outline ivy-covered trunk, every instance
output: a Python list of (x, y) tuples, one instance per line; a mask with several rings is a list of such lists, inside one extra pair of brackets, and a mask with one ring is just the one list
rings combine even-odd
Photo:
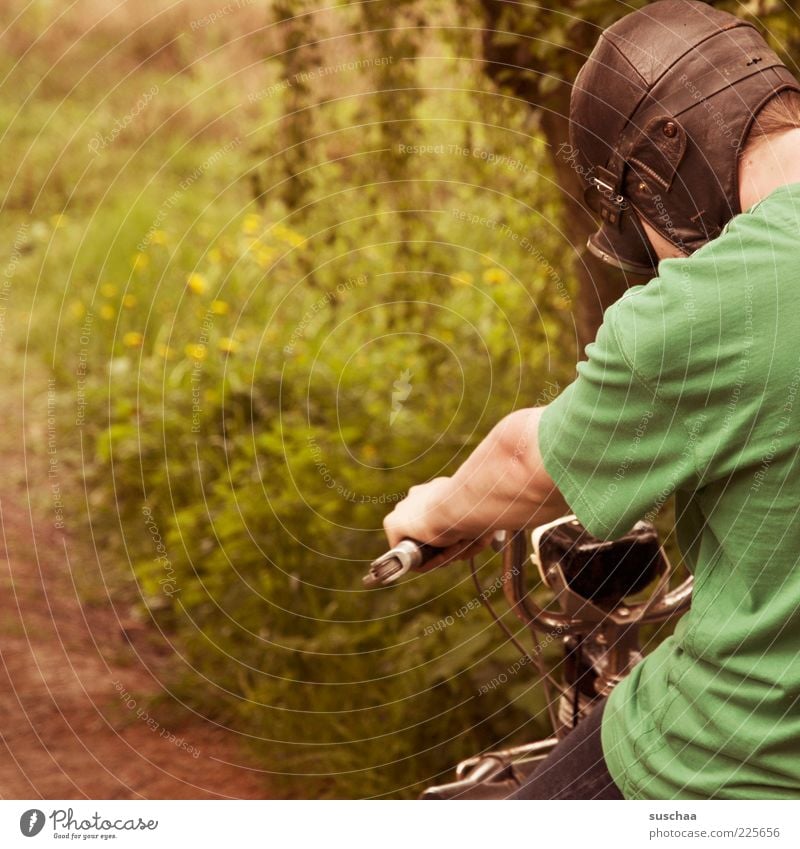
[[(603, 28), (619, 16), (618, 3), (563, 3), (558, 10), (494, 0), (480, 0), (484, 19), (483, 48), (486, 74), (499, 86), (521, 99), (520, 107), (533, 110), (548, 147), (549, 158), (558, 183), (561, 198), (558, 227), (572, 255), (571, 271), (577, 281), (576, 323), (581, 347), (593, 340), (601, 323), (604, 310), (620, 297), (628, 286), (640, 281), (601, 263), (587, 251), (586, 242), (595, 225), (591, 214), (583, 203), (583, 182), (572, 166), (569, 154), (568, 118), (571, 83)], [(627, 12), (641, 3), (624, 6)], [(570, 6), (580, 7), (570, 14)]]

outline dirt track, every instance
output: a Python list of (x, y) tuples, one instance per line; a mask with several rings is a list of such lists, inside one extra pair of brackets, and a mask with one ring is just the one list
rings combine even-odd
[(151, 707), (148, 699), (163, 690), (159, 680), (169, 680), (170, 647), (130, 616), (131, 611), (110, 602), (100, 586), (90, 605), (80, 601), (76, 594), (69, 562), (89, 550), (54, 526), (56, 509), (47, 475), (47, 461), (24, 454), (21, 425), (1, 421), (3, 474), (0, 483), (0, 798), (64, 799), (207, 798), (263, 798), (268, 794), (264, 774), (253, 766), (235, 735), (174, 704)]

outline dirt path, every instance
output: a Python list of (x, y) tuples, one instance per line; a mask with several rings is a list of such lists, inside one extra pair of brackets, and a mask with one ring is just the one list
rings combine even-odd
[(236, 736), (174, 704), (150, 707), (150, 697), (161, 692), (173, 652), (131, 617), (131, 611), (110, 600), (101, 589), (88, 605), (78, 599), (73, 580), (73, 560), (88, 549), (56, 527), (58, 510), (47, 474), (46, 460), (25, 458), (21, 427), (4, 414), (0, 427), (2, 434), (0, 493), (0, 798), (94, 799), (163, 798), (265, 798), (268, 794), (264, 774), (249, 762)]

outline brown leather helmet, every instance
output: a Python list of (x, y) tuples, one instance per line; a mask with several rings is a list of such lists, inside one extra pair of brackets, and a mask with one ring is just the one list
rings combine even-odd
[(605, 31), (575, 81), (570, 103), (570, 147), (574, 165), (587, 179), (586, 201), (602, 220), (601, 228), (589, 238), (588, 248), (606, 262), (634, 273), (651, 274), (659, 263), (633, 209), (639, 212), (654, 228), (687, 255), (719, 235), (726, 222), (740, 212), (737, 159), (757, 111), (775, 94), (788, 89), (800, 90), (800, 85), (753, 26), (727, 13), (693, 0), (660, 0), (626, 16)]

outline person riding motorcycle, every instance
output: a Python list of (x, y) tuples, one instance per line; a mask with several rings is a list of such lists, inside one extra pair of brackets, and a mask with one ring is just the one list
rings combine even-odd
[(532, 527), (573, 512), (591, 534), (614, 540), (675, 495), (677, 541), (694, 577), (693, 605), (674, 631), (623, 680), (600, 707), (563, 740), (513, 798), (736, 799), (796, 799), (800, 794), (800, 521), (800, 308), (800, 85), (753, 26), (699, 1), (662, 0), (630, 13), (604, 32), (575, 82), (570, 105), (570, 149), (586, 179), (586, 202), (601, 221), (587, 248), (609, 264), (652, 276), (648, 283), (632, 287), (608, 309), (573, 383), (546, 407), (514, 410), (495, 427), (455, 473), (413, 488), (383, 522), (390, 545), (406, 537), (447, 549), (426, 568), (471, 556), (486, 546), (495, 530)]

